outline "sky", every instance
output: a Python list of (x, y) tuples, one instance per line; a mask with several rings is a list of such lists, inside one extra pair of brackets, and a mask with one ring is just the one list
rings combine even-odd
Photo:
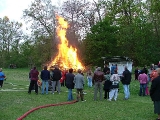
[[(3, 18), (4, 16), (8, 16), (10, 20), (15, 20), (15, 21), (19, 20), (18, 21), (22, 18), (23, 12), (23, 10), (27, 9), (27, 7), (28, 9), (30, 4), (31, 6), (31, 2), (35, 0), (0, 0), (0, 18)], [(53, 4), (54, 5), (58, 5), (62, 3), (62, 2), (66, 0), (51, 0)]]
[[(24, 28), (26, 26), (24, 25), (28, 26), (25, 24), (24, 19), (22, 19), (23, 11), (24, 10), (28, 8), (30, 7), (28, 6), (32, 3), (30, 2), (35, 0), (0, 0), (0, 18), (3, 18), (5, 16), (9, 16), (7, 17), (11, 20), (9, 21), (17, 21), (23, 23)], [(57, 5), (57, 4), (59, 5), (64, 1), (66, 0), (52, 0), (53, 4), (53, 5)], [(99, 0), (94, 0), (97, 1)]]
[(23, 10), (29, 7), (27, 6), (31, 4), (31, 0), (0, 0), (0, 18), (3, 18), (4, 16), (8, 16), (10, 20), (12, 20), (19, 21), (21, 18), (23, 14)]
[[(29, 8), (28, 6), (32, 3), (30, 2), (34, 0), (0, 0), (0, 18), (3, 18), (4, 16), (8, 16), (10, 20), (20, 21), (24, 21), (25, 20), (21, 19), (23, 14), (23, 10)], [(52, 0), (54, 5), (62, 3), (62, 2), (66, 0)], [(146, 0), (142, 0), (144, 1)]]
[[(23, 23), (23, 25), (24, 29), (25, 29), (27, 25), (25, 23), (23, 18), (22, 20), (23, 10), (28, 9), (31, 4), (32, 1), (35, 1), (33, 0), (0, 0), (0, 18), (4, 18), (2, 17), (6, 16), (11, 20), (9, 21), (14, 21), (18, 22), (16, 21)], [(59, 4), (64, 0), (52, 0), (54, 5), (58, 4), (59, 2)]]

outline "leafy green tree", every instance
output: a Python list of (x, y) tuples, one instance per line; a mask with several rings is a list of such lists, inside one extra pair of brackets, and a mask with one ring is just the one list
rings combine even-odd
[[(105, 3), (107, 7), (106, 9), (108, 17), (109, 15), (110, 17), (110, 22), (111, 20), (113, 24), (119, 26), (118, 37), (118, 46), (121, 47), (120, 51), (120, 55), (123, 56), (127, 56), (133, 59), (135, 63), (135, 64), (142, 65), (148, 64), (148, 65), (152, 62), (156, 61), (158, 59), (157, 58), (154, 53), (156, 52), (153, 50), (154, 46), (157, 50), (157, 41), (155, 38), (155, 36), (153, 30), (154, 29), (152, 24), (151, 24), (149, 16), (148, 11), (146, 8), (146, 4), (138, 0), (114, 0), (112, 1), (108, 1)], [(154, 58), (152, 57), (155, 56)]]
[(1, 52), (0, 57), (1, 61), (0, 65), (4, 67), (7, 67), (10, 63), (10, 61), (13, 61), (12, 65), (15, 62), (12, 60), (12, 56), (13, 56), (11, 53), (13, 49), (14, 49), (14, 50), (17, 54), (19, 53), (19, 49), (20, 41), (23, 40), (22, 23), (19, 23), (14, 21), (10, 21), (8, 17), (6, 15), (4, 18), (0, 18), (0, 54)]
[(83, 44), (85, 49), (84, 53), (85, 55), (85, 63), (87, 64), (102, 65), (103, 63), (102, 57), (107, 56), (113, 56), (118, 55), (119, 48), (117, 44), (117, 37), (118, 27), (111, 25), (108, 19), (109, 18), (105, 18), (102, 22), (99, 22), (91, 28), (91, 32), (87, 34), (87, 36), (85, 40), (83, 40)]
[[(56, 7), (52, 5), (52, 4), (51, 0), (34, 0), (29, 7), (29, 8), (24, 10), (23, 12), (23, 16), (26, 22), (30, 22), (31, 26), (32, 34), (32, 41), (35, 40), (35, 43), (41, 40), (39, 39), (42, 38), (47, 38), (49, 43), (50, 44), (46, 43), (48, 44), (46, 45), (50, 45), (46, 47), (51, 51), (47, 51), (51, 54), (52, 57), (57, 50), (57, 46), (56, 37), (55, 38), (56, 34)], [(42, 53), (45, 54), (49, 54), (47, 53)], [(41, 39), (42, 41), (43, 43), (43, 39)]]

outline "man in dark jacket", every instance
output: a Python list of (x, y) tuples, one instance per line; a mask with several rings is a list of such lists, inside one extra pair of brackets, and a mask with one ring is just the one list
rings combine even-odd
[[(46, 88), (46, 94), (48, 94), (48, 89), (49, 85), (48, 81), (50, 78), (50, 73), (47, 69), (47, 66), (44, 66), (44, 70), (41, 71), (41, 75), (40, 76), (42, 80), (42, 94), (44, 94), (44, 92), (45, 86)], [(45, 85), (46, 83), (46, 86)]]
[(33, 66), (33, 70), (32, 68), (29, 74), (30, 76), (30, 81), (31, 79), (28, 93), (31, 94), (31, 91), (34, 86), (35, 88), (35, 93), (38, 94), (38, 85), (37, 84), (39, 72), (38, 71), (35, 66), (34, 68)]
[(100, 92), (100, 100), (102, 100), (102, 98), (103, 86), (102, 82), (105, 78), (104, 79), (104, 74), (101, 70), (101, 67), (98, 67), (96, 72), (95, 72), (93, 77), (94, 85), (94, 98), (95, 102), (97, 99), (97, 95), (98, 91)]
[(157, 72), (159, 76), (153, 79), (151, 86), (150, 93), (151, 98), (154, 103), (154, 113), (157, 114), (158, 114), (158, 118), (155, 120), (160, 120), (160, 67), (159, 69), (158, 67)]
[(125, 100), (129, 99), (130, 95), (129, 87), (131, 80), (131, 73), (127, 68), (125, 65), (125, 69), (122, 75), (122, 80), (121, 81), (123, 85), (124, 93), (125, 95), (124, 100)]
[(55, 66), (55, 68), (52, 72), (52, 76), (51, 74), (52, 80), (52, 94), (54, 94), (55, 88), (56, 84), (58, 88), (58, 92), (60, 95), (60, 80), (62, 76), (61, 72), (58, 67), (59, 66)]
[(74, 81), (73, 83), (75, 75), (73, 73), (73, 69), (71, 69), (73, 68), (69, 69), (69, 73), (66, 74), (66, 77), (65, 84), (68, 89), (68, 101), (69, 101), (73, 100), (72, 89), (74, 89)]
[(108, 64), (106, 64), (103, 70), (103, 71), (105, 75), (108, 70), (110, 73), (110, 67), (109, 69)]

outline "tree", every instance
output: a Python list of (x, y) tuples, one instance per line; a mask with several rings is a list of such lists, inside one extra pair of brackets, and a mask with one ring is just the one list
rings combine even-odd
[[(73, 36), (71, 37), (73, 38), (69, 39), (69, 42), (71, 43), (76, 41), (77, 45), (79, 40), (82, 40), (86, 34), (86, 33), (90, 28), (89, 23), (90, 13), (89, 9), (90, 11), (90, 2), (83, 1), (77, 0), (69, 0), (71, 1), (67, 1), (62, 4), (61, 10), (61, 14), (69, 23), (68, 36)], [(77, 38), (79, 39), (77, 41), (76, 37)]]
[[(113, 24), (119, 26), (118, 39), (118, 44), (121, 48), (121, 55), (127, 56), (133, 59), (135, 63), (140, 65), (149, 64), (153, 59), (150, 54), (154, 52), (153, 50), (153, 46), (155, 46), (155, 43), (153, 42), (152, 41), (154, 37), (152, 29), (152, 24), (148, 21), (150, 21), (148, 18), (148, 14), (145, 4), (139, 0), (121, 0), (123, 1), (118, 0), (114, 0), (112, 1), (107, 1), (106, 4), (108, 9), (105, 11), (107, 11), (107, 15), (110, 16), (112, 23)], [(151, 35), (149, 37), (145, 37), (149, 35), (147, 34)], [(147, 52), (146, 50), (147, 48)]]
[(118, 27), (114, 26), (111, 25), (110, 22), (107, 17), (103, 20), (104, 21), (99, 22), (91, 28), (91, 32), (87, 34), (86, 39), (83, 40), (83, 43), (85, 50), (83, 54), (85, 54), (85, 62), (88, 66), (88, 64), (102, 65), (103, 64), (102, 60), (103, 61), (101, 57), (107, 56), (111, 56), (118, 55), (118, 48), (119, 50), (117, 43), (117, 37), (116, 35), (118, 31)]
[[(56, 33), (55, 34), (56, 24), (56, 18), (55, 16), (56, 12), (56, 8), (52, 5), (51, 0), (34, 0), (36, 1), (32, 2), (30, 7), (29, 8), (24, 10), (23, 13), (24, 13), (23, 16), (26, 21), (31, 23), (32, 34), (33, 38), (31, 39), (36, 40), (38, 40), (37, 39), (46, 37), (46, 38), (50, 40), (48, 41), (52, 46), (49, 45), (47, 48), (50, 50), (51, 58), (57, 50), (57, 43), (55, 39)], [(43, 39), (42, 40), (43, 42)]]
[(0, 46), (1, 44), (0, 49), (0, 58), (2, 62), (0, 63), (1, 65), (6, 67), (6, 66), (10, 64), (10, 61), (12, 61), (12, 56), (11, 51), (14, 50), (18, 55), (19, 53), (19, 48), (20, 42), (23, 38), (22, 25), (22, 23), (19, 23), (14, 21), (10, 21), (8, 17), (6, 15), (5, 17), (1, 19), (0, 17)]

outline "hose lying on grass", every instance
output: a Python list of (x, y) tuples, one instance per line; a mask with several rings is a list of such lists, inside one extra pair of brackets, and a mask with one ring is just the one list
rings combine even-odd
[(37, 107), (30, 110), (21, 116), (22, 117), (17, 118), (17, 120), (22, 120), (28, 115), (36, 110), (43, 108), (54, 106), (58, 106), (63, 105), (76, 103), (78, 101), (76, 100), (70, 102), (66, 102), (55, 104), (50, 104), (42, 106)]

